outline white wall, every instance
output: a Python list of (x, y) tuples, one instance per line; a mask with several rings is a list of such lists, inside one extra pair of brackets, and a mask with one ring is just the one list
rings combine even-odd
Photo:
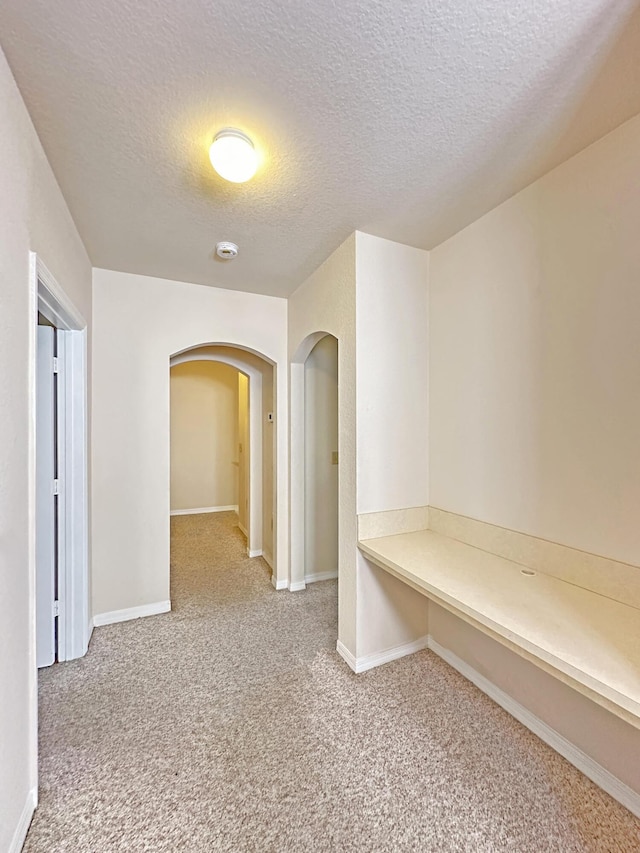
[(338, 341), (329, 335), (321, 339), (315, 346), (305, 362), (305, 580), (316, 574), (338, 574), (338, 465), (333, 462), (332, 454), (338, 451)]
[(437, 507), (626, 562), (640, 563), (640, 454), (637, 449), (640, 432), (640, 242), (637, 231), (640, 220), (640, 116), (600, 140), (434, 250), (431, 257), (430, 472), (431, 503)]
[(94, 322), (93, 529), (93, 611), (100, 613), (168, 600), (169, 594), (169, 356), (197, 345), (220, 342), (261, 352), (277, 367), (277, 512), (283, 520), (278, 526), (277, 574), (288, 577), (288, 529), (285, 520), (288, 501), (287, 434), (287, 371), (286, 366), (287, 300), (103, 270), (94, 270)]
[(3, 366), (3, 380), (0, 387), (0, 574), (3, 583), (0, 598), (0, 680), (2, 696), (0, 703), (0, 850), (8, 850), (21, 817), (29, 818), (29, 798), (36, 785), (36, 698), (33, 521), (30, 484), (33, 471), (28, 440), (31, 418), (30, 399), (36, 303), (31, 300), (29, 282), (29, 250), (36, 251), (79, 311), (90, 321), (91, 313), (91, 270), (89, 260), (1, 50), (0, 53), (0, 299), (0, 355)]
[(229, 366), (211, 361), (191, 361), (172, 367), (170, 372), (171, 476), (171, 510), (178, 510), (227, 506), (237, 506), (238, 499), (238, 449), (238, 371)]

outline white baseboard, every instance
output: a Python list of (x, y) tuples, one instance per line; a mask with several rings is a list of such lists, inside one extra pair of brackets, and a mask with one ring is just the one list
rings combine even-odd
[(423, 636), (417, 640), (379, 652), (374, 653), (357, 658), (338, 640), (336, 648), (338, 653), (346, 662), (355, 673), (360, 673), (424, 649), (428, 647), (428, 636)]
[(316, 573), (308, 575), (305, 575), (305, 582), (306, 584), (324, 581), (329, 580), (333, 580), (338, 578), (338, 571), (337, 570), (329, 572)]
[(20, 853), (23, 847), (37, 803), (37, 790), (34, 788), (28, 792), (25, 804), (16, 827), (8, 849), (7, 853)]
[(305, 581), (299, 581), (297, 582), (291, 582), (289, 585), (289, 590), (292, 592), (305, 590), (306, 586)]
[(459, 672), (537, 736), (637, 817), (640, 817), (640, 795), (616, 777), (543, 721), (487, 679), (454, 653), (442, 646), (431, 637), (428, 637), (428, 648)]
[(97, 614), (93, 618), (93, 623), (96, 627), (164, 613), (171, 611), (171, 602), (168, 600), (140, 606), (119, 610)]
[(273, 560), (272, 555), (268, 554), (268, 553), (263, 551), (262, 556), (265, 561), (273, 571), (274, 566), (273, 565)]
[(287, 589), (289, 585), (287, 579), (282, 579), (278, 580), (274, 574), (271, 578), (272, 585), (277, 591)]
[(234, 505), (230, 505), (228, 506), (202, 507), (196, 508), (172, 510), (170, 512), (170, 516), (177, 516), (195, 514), (213, 513), (231, 511), (238, 512), (238, 507)]
[(238, 521), (238, 527), (245, 537), (246, 538), (248, 539), (248, 533), (245, 527)]
[(257, 549), (251, 550), (247, 548), (247, 553), (248, 557), (252, 558), (256, 557), (263, 556), (263, 553), (261, 549)]
[(357, 673), (357, 662), (355, 657), (344, 645), (339, 639), (336, 645), (336, 649), (338, 653), (353, 671)]

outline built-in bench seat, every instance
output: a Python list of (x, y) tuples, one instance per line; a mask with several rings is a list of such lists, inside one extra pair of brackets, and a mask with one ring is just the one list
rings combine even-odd
[(636, 727), (640, 729), (640, 609), (564, 580), (430, 530), (360, 540), (359, 546), (364, 555), (372, 562), (478, 629), (563, 681)]

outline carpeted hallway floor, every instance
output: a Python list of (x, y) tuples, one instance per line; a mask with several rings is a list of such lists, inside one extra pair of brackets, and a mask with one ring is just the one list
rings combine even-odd
[(40, 673), (41, 800), (24, 849), (30, 853), (138, 851), (260, 851), (264, 853), (291, 851), (457, 851), (528, 853), (587, 851), (640, 851), (640, 823), (431, 652), (423, 652), (356, 677), (336, 655), (336, 584), (319, 583), (300, 593), (274, 592), (265, 562), (247, 559), (232, 513), (172, 518), (172, 613), (96, 629), (87, 657)]

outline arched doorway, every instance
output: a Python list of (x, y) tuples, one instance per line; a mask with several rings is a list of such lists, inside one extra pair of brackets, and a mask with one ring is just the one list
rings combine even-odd
[(308, 337), (299, 347), (291, 366), (291, 591), (304, 589), (307, 583), (334, 578), (338, 576), (339, 532), (339, 472), (338, 423), (338, 339), (326, 332), (318, 332)]
[[(276, 444), (274, 432), (275, 389), (273, 364), (265, 358), (241, 348), (219, 344), (192, 347), (175, 355), (170, 360), (171, 369), (190, 363), (213, 363), (235, 370), (238, 377), (238, 428), (244, 439), (236, 441), (235, 462), (238, 468), (238, 491), (240, 498), (238, 513), (240, 526), (247, 539), (247, 552), (250, 557), (262, 556), (275, 574), (276, 558)], [(246, 405), (242, 406), (242, 398), (246, 393)], [(246, 431), (242, 425), (243, 416), (246, 420)]]

